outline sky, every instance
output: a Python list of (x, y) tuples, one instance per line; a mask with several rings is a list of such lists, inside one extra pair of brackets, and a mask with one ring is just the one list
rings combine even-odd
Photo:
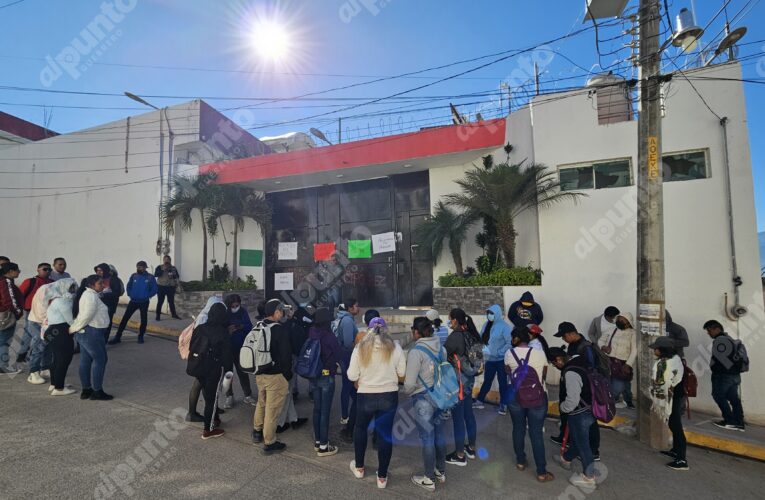
[[(540, 91), (547, 92), (583, 85), (590, 75), (608, 68), (628, 78), (637, 75), (626, 59), (630, 54), (622, 24), (603, 19), (596, 34), (591, 23), (583, 23), (584, 1), (548, 0), (543, 2), (428, 0), (315, 0), (311, 1), (111, 0), (64, 2), (49, 0), (0, 0), (0, 110), (49, 127), (60, 133), (70, 132), (145, 112), (147, 108), (121, 95), (126, 91), (143, 96), (154, 106), (162, 107), (200, 97), (261, 137), (317, 127), (334, 143), (338, 140), (339, 116), (344, 141), (407, 131), (450, 122), (448, 103), (453, 101), (462, 113), (487, 118), (507, 114), (507, 90), (500, 89), (500, 82), (509, 83), (515, 110), (533, 88), (533, 61), (540, 67)], [(696, 0), (696, 23), (707, 28), (700, 47), (715, 47), (722, 35), (725, 3), (734, 28), (745, 25), (749, 30), (738, 52), (744, 68), (745, 87), (759, 231), (765, 231), (765, 116), (759, 111), (765, 108), (765, 3), (758, 0)], [(112, 26), (99, 33), (87, 27), (101, 14), (111, 16)], [(668, 0), (673, 25), (679, 8), (690, 6), (692, 0)], [(678, 57), (679, 65), (693, 62), (692, 58)], [(287, 43), (279, 43), (281, 31), (287, 33)]]

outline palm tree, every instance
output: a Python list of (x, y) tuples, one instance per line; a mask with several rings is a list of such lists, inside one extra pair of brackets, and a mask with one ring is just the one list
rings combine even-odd
[(171, 194), (161, 206), (162, 219), (166, 231), (171, 234), (174, 232), (176, 222), (180, 223), (183, 230), (190, 231), (193, 221), (192, 217), (194, 210), (198, 211), (202, 226), (203, 246), (203, 260), (202, 279), (207, 281), (208, 271), (208, 244), (207, 240), (210, 218), (217, 199), (217, 192), (220, 187), (211, 183), (217, 177), (212, 172), (191, 177), (176, 176), (172, 180), (173, 189)]
[(233, 239), (233, 261), (232, 274), (236, 279), (238, 263), (238, 234), (245, 229), (245, 219), (249, 218), (259, 226), (262, 235), (265, 235), (270, 226), (273, 210), (263, 194), (247, 187), (232, 185), (221, 185), (216, 193), (215, 204), (211, 211), (208, 226), (211, 237), (217, 234), (218, 224), (224, 215), (232, 217), (234, 222)]
[(457, 275), (463, 275), (463, 265), (461, 251), (461, 245), (465, 241), (467, 232), (470, 227), (477, 218), (469, 213), (459, 214), (439, 200), (436, 206), (433, 215), (416, 229), (416, 236), (421, 244), (432, 249), (433, 264), (437, 264), (443, 250), (444, 240), (449, 239), (449, 247), (455, 266)]
[(559, 202), (570, 201), (576, 202), (584, 193), (560, 190), (560, 184), (556, 173), (548, 170), (543, 164), (532, 164), (525, 167), (521, 164), (513, 164), (501, 163), (490, 169), (476, 168), (466, 173), (464, 178), (455, 182), (460, 186), (462, 192), (446, 195), (447, 205), (461, 208), (467, 212), (488, 216), (495, 221), (499, 242), (507, 267), (515, 267), (516, 230), (515, 225), (516, 217), (528, 209), (548, 207)]

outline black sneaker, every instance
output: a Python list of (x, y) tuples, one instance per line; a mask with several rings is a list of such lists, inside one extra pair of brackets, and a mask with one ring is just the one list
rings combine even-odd
[(105, 401), (112, 400), (113, 396), (106, 393), (102, 390), (97, 390), (92, 393), (89, 398), (91, 400), (96, 400)]
[(719, 421), (713, 422), (713, 425), (723, 429), (727, 429), (729, 424), (727, 424), (725, 420), (721, 420)]
[(93, 390), (91, 389), (83, 389), (80, 396), (80, 399), (83, 400), (89, 399), (93, 393)]
[(187, 413), (185, 420), (188, 422), (204, 422), (204, 417), (200, 414), (197, 412), (193, 412), (195, 413)]
[(115, 345), (121, 343), (121, 339), (119, 336), (112, 339), (107, 342), (108, 345)]
[(308, 420), (308, 418), (298, 418), (298, 419), (290, 424), (291, 429), (297, 429), (304, 425)]
[(458, 466), (467, 466), (467, 459), (465, 456), (459, 457), (456, 452), (452, 452), (454, 453), (449, 454), (445, 457), (446, 459), (446, 463)]
[(27, 359), (27, 353), (22, 353), (17, 356), (16, 362), (19, 363), (26, 363)]
[(259, 444), (263, 443), (264, 439), (263, 432), (261, 431), (253, 430), (251, 434), (253, 444)]
[(472, 460), (476, 458), (476, 452), (473, 448), (468, 445), (467, 444), (464, 448), (464, 453), (467, 458)]
[(552, 442), (558, 445), (562, 445), (563, 443), (563, 437), (559, 436), (551, 436), (550, 439)]
[(626, 407), (629, 409), (634, 409), (636, 408), (634, 404), (632, 402), (628, 402)]
[(317, 452), (317, 456), (320, 457), (324, 457), (336, 455), (338, 452), (338, 448), (335, 446), (331, 445), (327, 445), (327, 447), (325, 448), (321, 448), (321, 446)]
[(673, 459), (677, 459), (677, 455), (675, 451), (673, 450), (668, 450), (666, 451), (660, 451), (660, 453), (664, 455)]
[(675, 470), (681, 471), (685, 471), (689, 470), (689, 467), (687, 461), (683, 460), (676, 460), (667, 464), (666, 464), (668, 468)]
[(733, 428), (734, 426), (735, 430), (742, 432), (745, 432), (745, 425), (735, 425), (734, 423)]
[(290, 429), (291, 424), (288, 422), (287, 421), (284, 425), (278, 426), (277, 425), (276, 432), (278, 434), (280, 434), (284, 432), (289, 429)]
[(269, 454), (277, 453), (282, 451), (286, 448), (286, 444), (282, 443), (278, 441), (276, 441), (269, 445), (265, 445), (263, 449), (264, 453), (268, 455)]
[(593, 461), (596, 462), (600, 462), (601, 460), (599, 453), (593, 453)]

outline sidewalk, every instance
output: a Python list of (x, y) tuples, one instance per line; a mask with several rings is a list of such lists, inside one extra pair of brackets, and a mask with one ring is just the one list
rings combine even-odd
[[(162, 314), (160, 322), (155, 320), (155, 310), (150, 310), (148, 316), (147, 332), (165, 336), (178, 337), (184, 328), (185, 328), (192, 322), (192, 318), (174, 319), (166, 314)], [(123, 317), (127, 306), (119, 304), (113, 320), (114, 330), (115, 331)], [(137, 310), (128, 322), (127, 329), (137, 331), (140, 326), (140, 314)]]

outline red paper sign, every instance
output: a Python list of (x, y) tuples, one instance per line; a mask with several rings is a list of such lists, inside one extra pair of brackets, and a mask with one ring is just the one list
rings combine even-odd
[(333, 241), (329, 243), (324, 243), (314, 244), (314, 262), (326, 261), (331, 260), (332, 255), (336, 250), (336, 245)]

